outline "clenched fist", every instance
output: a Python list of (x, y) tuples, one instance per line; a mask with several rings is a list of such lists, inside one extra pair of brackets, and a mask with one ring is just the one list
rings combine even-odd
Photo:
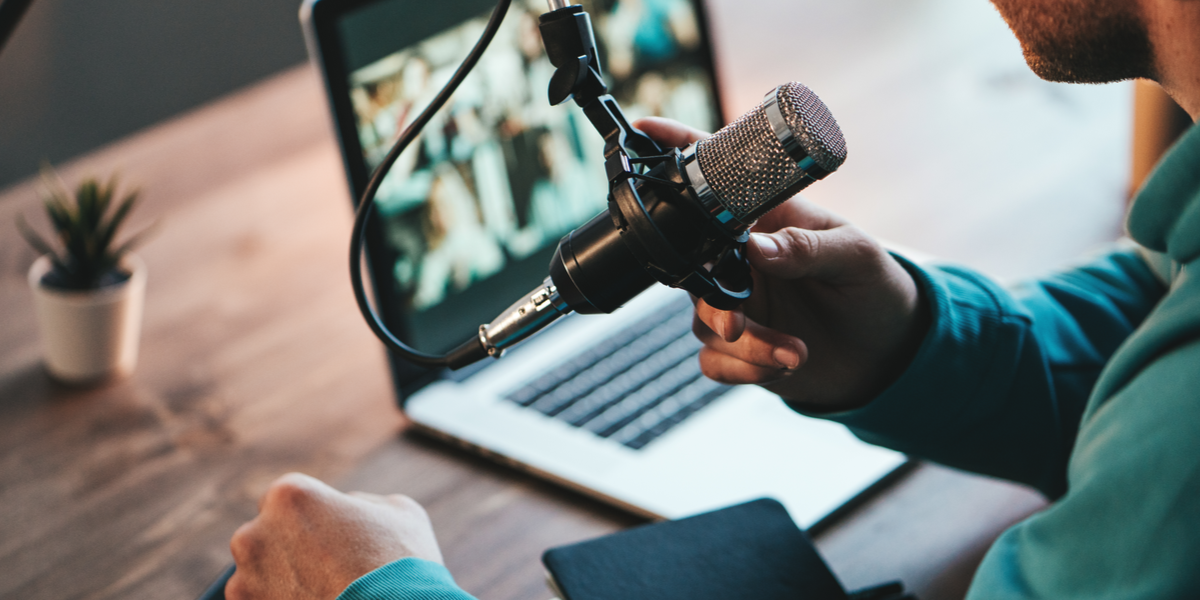
[(258, 517), (238, 528), (231, 541), (231, 550), (238, 569), (226, 585), (226, 597), (232, 600), (333, 600), (356, 579), (388, 563), (407, 557), (416, 557), (440, 563), (442, 558), (427, 515), (416, 501), (401, 495), (382, 496), (358, 492), (345, 494), (309, 476), (294, 473), (278, 478), (260, 500)]

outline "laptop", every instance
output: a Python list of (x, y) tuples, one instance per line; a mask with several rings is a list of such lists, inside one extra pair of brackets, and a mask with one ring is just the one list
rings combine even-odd
[[(399, 404), (417, 430), (649, 518), (678, 518), (769, 495), (781, 501), (800, 526), (810, 528), (895, 473), (907, 461), (903, 455), (863, 443), (839, 425), (798, 415), (772, 394), (753, 386), (726, 386), (701, 376), (697, 356), (700, 344), (691, 333), (692, 306), (687, 294), (657, 285), (611, 315), (567, 317), (504, 355), (458, 372), (421, 369), (393, 356), (390, 362)], [(546, 89), (552, 71), (537, 31), (537, 17), (549, 9), (544, 1), (515, 0), (490, 48), (452, 99), (397, 162), (377, 193), (377, 210), (367, 238), (368, 265), (377, 305), (387, 325), (417, 350), (441, 354), (462, 342), (545, 278), (558, 239), (606, 208), (607, 188), (600, 137), (573, 103), (550, 107)], [(370, 174), (402, 130), (437, 93), (479, 36), (494, 5), (491, 0), (307, 0), (300, 13), (311, 55), (323, 73), (352, 197), (359, 198)], [(584, 1), (592, 18), (610, 91), (630, 118), (659, 114), (711, 132), (724, 123), (704, 6), (701, 0)]]

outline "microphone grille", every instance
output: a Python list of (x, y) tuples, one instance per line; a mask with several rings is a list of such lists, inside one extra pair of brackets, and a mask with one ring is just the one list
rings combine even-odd
[(724, 208), (742, 223), (749, 224), (814, 181), (837, 169), (846, 159), (846, 144), (840, 129), (827, 107), (810, 89), (799, 83), (792, 82), (779, 87), (775, 93), (775, 99), (784, 121), (804, 155), (811, 158), (817, 168), (800, 168), (799, 160), (787, 151), (770, 123), (765, 102), (698, 144), (696, 148), (696, 158), (705, 178)]
[(825, 104), (806, 86), (793, 82), (780, 87), (778, 97), (781, 111), (787, 123), (799, 138), (800, 145), (815, 162), (828, 172), (836, 171), (845, 160), (847, 155), (845, 140), (839, 126)]

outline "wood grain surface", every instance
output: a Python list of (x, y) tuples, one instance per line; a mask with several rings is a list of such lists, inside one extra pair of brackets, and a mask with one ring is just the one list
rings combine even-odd
[[(19, 211), (41, 226), (35, 180), (0, 192), (0, 599), (192, 599), (229, 562), (228, 539), (237, 526), (254, 515), (257, 496), (281, 473), (299, 469), (348, 489), (407, 493), (428, 506), (450, 567), (464, 587), (484, 600), (546, 600), (539, 557), (544, 548), (633, 526), (639, 520), (586, 498), (409, 434), (394, 402), (382, 350), (360, 319), (346, 280), (349, 202), (317, 75), (305, 66), (62, 166), (66, 180), (117, 169), (146, 191), (133, 228), (160, 220), (159, 234), (139, 252), (150, 267), (141, 361), (133, 377), (96, 388), (74, 389), (51, 382), (43, 372), (25, 272), (35, 257), (9, 225)], [(1127, 151), (1127, 136), (1096, 130), (1096, 122), (1117, 123), (1123, 106), (1110, 94), (1091, 101), (1003, 77), (1020, 55), (1002, 60), (963, 50), (1005, 33), (994, 14), (962, 13), (963, 0), (850, 0), (818, 7), (778, 1), (749, 6), (726, 0), (713, 3), (731, 116), (746, 108), (766, 82), (810, 80), (845, 124), (855, 167), (813, 194), (885, 238), (1014, 277), (1044, 269), (1117, 236), (1124, 185), (1104, 166)], [(818, 546), (849, 588), (900, 578), (927, 600), (961, 597), (979, 558), (1001, 529), (1044, 505), (1038, 494), (1016, 486), (924, 464), (817, 536)], [(989, 171), (960, 172), (976, 150), (984, 163), (1030, 146), (1022, 119), (1044, 124), (1066, 109), (1086, 112), (1063, 125), (1088, 135), (1064, 142), (1062, 127), (1035, 147), (1034, 160), (1057, 164), (1005, 183)], [(776, 7), (775, 33), (806, 14), (832, 25), (808, 30), (805, 49), (841, 42), (844, 54), (789, 53), (786, 60), (769, 60), (797, 42), (761, 33)], [(924, 96), (930, 105), (910, 118), (952, 125), (914, 136), (911, 124), (879, 107), (918, 106)], [(951, 167), (908, 173), (893, 157), (918, 154)], [(977, 59), (1002, 75), (985, 89), (962, 69)], [(1062, 193), (1054, 175), (1085, 182), (1092, 204)], [(1018, 107), (1010, 111), (986, 94), (993, 88)], [(939, 148), (946, 139), (970, 139), (960, 148)], [(974, 180), (978, 202), (961, 202)], [(981, 130), (1001, 137), (994, 143), (977, 138)], [(1012, 201), (1027, 191), (1036, 201)]]

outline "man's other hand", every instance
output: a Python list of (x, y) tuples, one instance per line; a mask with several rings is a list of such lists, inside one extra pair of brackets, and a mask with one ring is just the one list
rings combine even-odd
[(232, 600), (333, 600), (356, 579), (382, 566), (401, 558), (414, 557), (441, 563), (442, 558), (427, 515), (416, 501), (401, 495), (382, 496), (358, 492), (344, 494), (309, 476), (293, 472), (276, 480), (259, 502), (259, 516), (237, 529), (231, 541), (231, 550), (238, 568), (226, 587), (226, 597)]
[[(753, 228), (747, 250), (756, 283), (752, 297), (737, 311), (721, 311), (698, 301), (693, 331), (705, 345), (700, 354), (701, 369), (709, 378), (730, 384), (759, 383), (798, 407), (821, 412), (847, 410), (865, 405), (901, 374), (916, 352), (929, 324), (915, 280), (878, 242), (834, 214), (797, 196), (763, 216)], [(634, 125), (666, 146), (683, 146), (701, 138), (706, 134), (674, 122), (657, 118), (640, 120)]]

